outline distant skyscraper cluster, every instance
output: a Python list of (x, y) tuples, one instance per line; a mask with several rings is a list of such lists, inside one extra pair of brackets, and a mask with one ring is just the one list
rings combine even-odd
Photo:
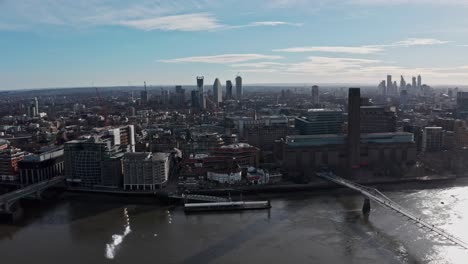
[[(219, 104), (223, 102), (223, 89), (221, 81), (217, 77), (213, 84), (212, 95), (211, 92), (206, 93), (204, 86), (204, 77), (202, 76), (197, 78), (197, 90), (191, 91), (191, 103), (193, 108), (200, 109), (206, 109), (207, 105), (207, 99), (210, 106), (219, 106)], [(227, 80), (226, 83), (225, 99), (228, 100), (234, 99), (241, 100), (243, 94), (242, 79), (239, 75), (235, 79), (235, 93), (233, 90), (233, 84), (231, 80)]]
[(421, 75), (416, 76), (418, 77), (413, 76), (411, 84), (406, 82), (405, 78), (402, 76), (400, 76), (400, 85), (398, 86), (397, 82), (392, 80), (392, 75), (387, 75), (387, 79), (383, 80), (379, 83), (378, 88), (384, 96), (399, 96), (401, 92), (406, 91), (405, 94), (419, 94), (423, 89), (425, 85), (422, 84), (422, 79)]
[(28, 116), (31, 117), (35, 117), (39, 116), (39, 105), (37, 97), (35, 97), (31, 102), (30, 106), (28, 108)]

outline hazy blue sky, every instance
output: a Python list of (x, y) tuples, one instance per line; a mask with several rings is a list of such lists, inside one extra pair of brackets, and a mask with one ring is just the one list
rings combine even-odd
[(424, 82), (430, 84), (468, 84), (468, 0), (236, 0), (133, 0), (0, 0), (0, 89), (79, 86), (100, 85), (139, 85), (146, 81), (151, 84), (194, 84), (196, 75), (204, 75), (209, 84), (217, 77), (224, 81), (240, 73), (246, 83), (362, 83), (375, 84), (391, 73), (398, 82), (401, 74), (410, 82), (411, 75), (421, 73)]

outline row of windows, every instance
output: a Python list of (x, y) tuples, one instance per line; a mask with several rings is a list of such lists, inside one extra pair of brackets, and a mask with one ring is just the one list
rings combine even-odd
[[(297, 166), (301, 167), (305, 165), (305, 166), (310, 167), (332, 165), (337, 165), (342, 159), (347, 157), (346, 153), (338, 151), (333, 151), (329, 152), (325, 151), (321, 152), (303, 151), (298, 151), (294, 152), (288, 152), (286, 160), (293, 163)], [(370, 150), (371, 155), (370, 157), (368, 152), (360, 152), (361, 159), (373, 161), (379, 161), (383, 162), (390, 161), (408, 161), (408, 149), (403, 149), (400, 151), (393, 149), (380, 149), (376, 151)]]

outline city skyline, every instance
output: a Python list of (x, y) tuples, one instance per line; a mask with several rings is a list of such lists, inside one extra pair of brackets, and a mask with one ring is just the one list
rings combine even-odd
[(84, 4), (66, 0), (39, 2), (31, 0), (19, 1), (0, 1), (0, 32), (3, 40), (0, 44), (0, 69), (1, 89), (107, 86), (139, 85), (144, 81), (157, 85), (193, 84), (194, 76), (204, 75), (207, 80), (218, 78), (222, 81), (232, 79), (238, 74), (245, 78), (245, 84), (298, 83), (345, 83), (373, 85), (385, 75), (410, 77), (420, 74), (432, 85), (463, 85), (466, 81), (468, 38), (463, 36), (468, 20), (463, 15), (468, 10), (468, 1), (456, 0), (443, 2), (427, 0), (411, 1), (401, 0), (392, 2), (360, 0), (339, 1), (325, 0), (312, 3), (300, 0), (252, 1), (239, 3), (234, 1), (152, 1), (142, 0), (133, 2), (96, 0)]
[(138, 262), (197, 263), (463, 263), (468, 257), (468, 161), (468, 35), (468, 0), (41, 0), (0, 0), (0, 251), (2, 263), (131, 263)]

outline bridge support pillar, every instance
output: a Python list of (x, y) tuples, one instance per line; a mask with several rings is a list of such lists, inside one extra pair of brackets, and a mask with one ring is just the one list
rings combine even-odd
[(362, 209), (363, 214), (368, 215), (370, 214), (371, 207), (370, 204), (370, 199), (367, 197), (364, 198), (364, 203)]
[(9, 221), (13, 221), (13, 222), (22, 218), (23, 214), (23, 210), (21, 206), (19, 205), (17, 201), (12, 201), (14, 202), (8, 202), (2, 205), (0, 211), (0, 221), (6, 220)]
[(35, 197), (37, 200), (41, 200), (42, 198), (42, 196), (43, 190), (40, 190), (36, 192)]
[(7, 202), (4, 204), (4, 208), (3, 208), (5, 213), (10, 214), (11, 214), (13, 210), (12, 210), (15, 203), (16, 202)]

